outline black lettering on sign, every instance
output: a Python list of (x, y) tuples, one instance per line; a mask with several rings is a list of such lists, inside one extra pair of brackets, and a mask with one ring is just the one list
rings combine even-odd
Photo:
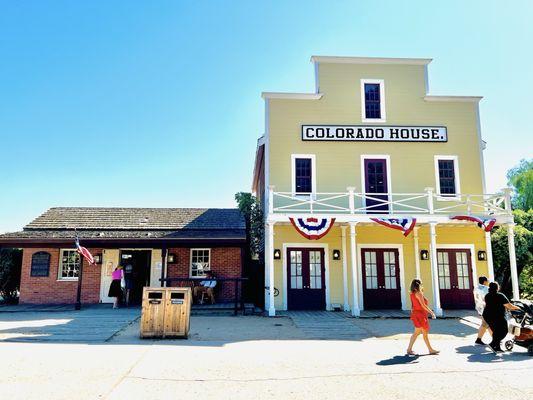
[(316, 137), (319, 138), (324, 138), (325, 136), (325, 132), (324, 128), (316, 128)]
[(373, 128), (366, 128), (366, 138), (369, 139), (374, 138), (374, 132)]
[(410, 133), (409, 129), (401, 129), (400, 131), (400, 135), (402, 139), (409, 139), (410, 135)]
[(354, 138), (354, 129), (352, 128), (346, 128), (346, 138)]
[(358, 127), (357, 132), (356, 138), (359, 139), (364, 139), (363, 129), (359, 128)]
[(345, 134), (344, 128), (337, 128), (336, 131), (336, 138), (339, 138), (340, 139), (344, 138)]
[(335, 136), (330, 132), (330, 128), (328, 128), (330, 127), (326, 128), (326, 137), (329, 138), (334, 138)]
[(417, 128), (412, 130), (412, 139), (419, 139), (420, 137), (420, 129)]
[(377, 128), (375, 131), (375, 135), (376, 139), (383, 139), (384, 137), (384, 130), (381, 128)]
[(438, 139), (439, 137), (439, 132), (438, 134), (439, 130), (437, 129), (431, 129), (432, 135), (432, 139)]
[(399, 129), (397, 128), (390, 128), (390, 139), (396, 139), (400, 138), (398, 137), (399, 133)]
[(313, 131), (314, 133), (314, 128), (310, 127), (309, 127), (305, 129), (305, 137), (308, 138), (313, 138), (314, 136)]
[(423, 139), (429, 139), (430, 136), (429, 129), (425, 128), (421, 130), (423, 131), (422, 132), (421, 135)]

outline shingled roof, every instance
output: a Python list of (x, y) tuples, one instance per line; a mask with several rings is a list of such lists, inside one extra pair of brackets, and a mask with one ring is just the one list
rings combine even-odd
[(246, 237), (244, 218), (238, 209), (198, 208), (100, 208), (78, 207), (57, 207), (48, 210), (24, 227), (22, 231), (0, 235), (0, 244), (18, 240), (31, 242), (62, 240), (70, 239), (77, 235), (82, 239), (90, 239), (96, 241), (113, 239), (117, 240), (121, 239), (152, 240), (156, 239), (167, 240), (218, 240), (227, 239), (244, 241)]

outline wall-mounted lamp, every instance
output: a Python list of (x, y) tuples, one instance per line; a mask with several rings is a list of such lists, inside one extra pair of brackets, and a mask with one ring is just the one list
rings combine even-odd
[(167, 257), (167, 263), (172, 264), (176, 263), (176, 255), (173, 253), (169, 253)]
[(420, 259), (423, 260), (428, 260), (429, 258), (429, 254), (428, 250), (421, 250), (420, 253)]
[(486, 252), (484, 251), (478, 251), (477, 255), (478, 261), (486, 261), (487, 257)]
[(341, 258), (341, 254), (340, 250), (335, 249), (334, 251), (333, 249), (332, 256), (333, 260), (340, 260)]
[(275, 260), (277, 260), (281, 259), (281, 253), (280, 249), (275, 249), (273, 255)]
[(93, 257), (96, 264), (101, 264), (102, 262), (102, 254), (95, 254), (94, 257)]

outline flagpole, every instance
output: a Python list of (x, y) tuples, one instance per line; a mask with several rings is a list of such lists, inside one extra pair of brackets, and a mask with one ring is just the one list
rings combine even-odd
[(81, 292), (82, 286), (83, 266), (84, 257), (80, 252), (80, 262), (78, 278), (77, 295), (75, 306), (75, 310), (80, 310), (81, 308)]

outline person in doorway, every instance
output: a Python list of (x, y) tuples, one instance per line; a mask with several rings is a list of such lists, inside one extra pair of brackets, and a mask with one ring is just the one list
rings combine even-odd
[(127, 264), (124, 269), (125, 291), (125, 301), (127, 306), (131, 305), (130, 304), (130, 297), (133, 286), (134, 279), (133, 278), (133, 265), (131, 264)]
[(489, 286), (489, 281), (484, 275), (479, 278), (479, 283), (474, 289), (473, 294), (474, 292), (475, 307), (477, 311), (481, 318), (481, 325), (479, 328), (477, 338), (475, 344), (481, 345), (485, 345), (482, 339), (484, 335), (487, 330), (492, 334), (492, 332), (489, 327), (487, 323), (483, 317), (483, 313), (485, 306), (485, 297), (488, 292)]
[(123, 293), (122, 291), (121, 282), (124, 276), (123, 267), (119, 265), (112, 273), (112, 281), (109, 290), (108, 296), (115, 298), (113, 305), (113, 309), (118, 308), (119, 302), (122, 297)]
[(489, 346), (492, 351), (496, 353), (504, 352), (501, 348), (501, 342), (507, 334), (508, 330), (508, 326), (506, 316), (506, 310), (519, 310), (519, 307), (511, 304), (509, 300), (504, 294), (500, 292), (500, 288), (498, 282), (491, 282), (488, 289), (488, 293), (485, 297), (485, 307), (482, 315), (492, 331), (492, 340)]
[(407, 355), (412, 356), (416, 356), (413, 350), (413, 346), (418, 336), (422, 334), (430, 355), (435, 355), (439, 353), (439, 351), (433, 348), (430, 343), (428, 334), (430, 329), (428, 318), (429, 313), (435, 320), (435, 314), (428, 306), (428, 301), (423, 294), (423, 289), (422, 282), (418, 279), (414, 279), (411, 284), (410, 289), (410, 296), (412, 305), (411, 318), (415, 328), (410, 340), (407, 351)]
[(211, 304), (215, 304), (214, 289), (216, 287), (217, 281), (213, 277), (212, 273), (208, 270), (206, 273), (206, 279), (200, 282), (200, 285), (193, 288), (193, 295), (197, 302), (202, 303), (203, 294), (205, 293), (209, 297)]

